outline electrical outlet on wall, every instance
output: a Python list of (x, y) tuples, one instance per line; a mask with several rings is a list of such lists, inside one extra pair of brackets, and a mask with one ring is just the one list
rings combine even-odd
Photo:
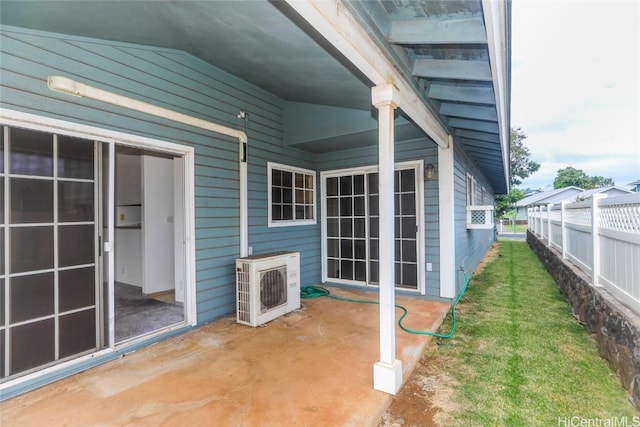
[(433, 269), (432, 263), (428, 262), (426, 264), (426, 270), (427, 272), (431, 272)]

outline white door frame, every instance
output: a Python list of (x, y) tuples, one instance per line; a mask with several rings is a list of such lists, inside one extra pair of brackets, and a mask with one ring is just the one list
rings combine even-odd
[[(424, 176), (424, 163), (423, 159), (419, 159), (395, 163), (395, 170), (414, 168), (416, 169), (416, 187), (417, 199), (416, 213), (418, 225), (417, 246), (417, 260), (418, 286), (417, 290), (413, 290), (401, 288), (396, 288), (396, 290), (403, 292), (417, 293), (424, 296), (426, 292), (425, 273), (425, 224), (424, 201), (424, 181), (420, 178)], [(330, 281), (337, 283), (342, 283), (357, 286), (378, 287), (375, 285), (362, 285), (362, 282), (329, 279), (327, 275), (327, 249), (326, 245), (327, 235), (327, 229), (326, 222), (327, 218), (326, 203), (326, 178), (348, 175), (364, 174), (378, 172), (378, 165), (370, 165), (366, 166), (323, 171), (320, 172), (321, 203), (321, 264), (322, 274), (321, 278), (323, 283)]]
[[(191, 147), (91, 126), (84, 125), (7, 109), (0, 108), (0, 118), (3, 124), (86, 139), (108, 144), (111, 158), (109, 172), (109, 184), (110, 192), (108, 199), (110, 216), (113, 216), (114, 208), (113, 190), (115, 169), (114, 155), (116, 143), (137, 148), (163, 152), (183, 158), (183, 183), (184, 211), (183, 209), (185, 252), (185, 321), (187, 325), (195, 326), (197, 322), (196, 305), (195, 252), (194, 159), (195, 150)], [(108, 241), (103, 242), (103, 251), (109, 255), (109, 270), (107, 274), (109, 282), (109, 297), (113, 300), (114, 259), (113, 258), (114, 218), (109, 218)], [(108, 314), (111, 335), (115, 328), (113, 308), (111, 303)], [(115, 349), (114, 337), (110, 336), (110, 348)]]

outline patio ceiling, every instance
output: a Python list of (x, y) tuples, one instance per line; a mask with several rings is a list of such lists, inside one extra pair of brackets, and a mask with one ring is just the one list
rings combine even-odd
[[(358, 71), (286, 3), (262, 0), (246, 1), (27, 1), (1, 1), (0, 24), (78, 36), (183, 50), (260, 87), (299, 107), (299, 103), (336, 107), (336, 116), (352, 109), (354, 126), (347, 126), (341, 135), (316, 129), (316, 142), (285, 135), (286, 144), (316, 153), (377, 142), (370, 136), (376, 127), (371, 114), (371, 81)], [(495, 6), (493, 2), (477, 0), (380, 0), (376, 1), (346, 1), (335, 5), (345, 9), (371, 35), (376, 44), (401, 73), (438, 122), (464, 149), (490, 181), (497, 193), (506, 191), (509, 121), (509, 22), (506, 22), (505, 46), (497, 46), (498, 53), (504, 55), (502, 62), (492, 54), (492, 26), (483, 7)], [(410, 120), (398, 136), (412, 138), (424, 134)], [(331, 116), (327, 113), (324, 128), (331, 129)], [(503, 81), (497, 80), (501, 66), (504, 72)], [(502, 10), (503, 15), (508, 21), (509, 11)], [(341, 139), (341, 144), (329, 143)]]

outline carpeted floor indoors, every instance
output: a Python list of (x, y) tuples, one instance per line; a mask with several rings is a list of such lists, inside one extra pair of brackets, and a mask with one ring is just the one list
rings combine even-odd
[(116, 343), (184, 321), (184, 311), (183, 307), (151, 298), (142, 294), (142, 288), (117, 282), (115, 284), (115, 335)]

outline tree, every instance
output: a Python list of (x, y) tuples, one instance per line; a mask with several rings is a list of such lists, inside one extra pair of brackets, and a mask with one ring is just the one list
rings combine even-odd
[(583, 170), (573, 168), (570, 166), (563, 169), (559, 169), (553, 183), (554, 189), (557, 189), (569, 186), (575, 186), (584, 189), (590, 186), (591, 180)]
[(586, 190), (591, 189), (615, 185), (615, 184), (612, 178), (605, 178), (601, 176), (588, 176), (583, 170), (574, 168), (570, 166), (559, 170), (558, 169), (556, 178), (554, 180), (554, 189), (557, 189), (569, 186), (575, 186)]
[(501, 217), (512, 208), (513, 204), (526, 196), (526, 193), (514, 187), (522, 183), (521, 181), (540, 169), (540, 164), (530, 159), (531, 154), (529, 149), (524, 145), (524, 141), (527, 137), (521, 128), (511, 129), (510, 138), (510, 176), (509, 178), (512, 189), (510, 193), (506, 195), (497, 195), (495, 199), (496, 209), (496, 216)]
[(600, 188), (605, 187), (612, 186), (616, 185), (612, 178), (605, 178), (601, 176), (592, 176), (591, 178), (590, 176), (591, 184), (591, 188)]
[(526, 197), (526, 193), (518, 188), (513, 188), (508, 195), (500, 195), (496, 196), (495, 203), (496, 215), (498, 218), (506, 216), (507, 212), (511, 211), (514, 204), (518, 201)]
[(524, 145), (524, 141), (527, 137), (520, 127), (515, 129), (511, 129), (510, 138), (510, 183), (512, 187), (520, 184), (523, 182), (521, 181), (540, 169), (540, 164), (530, 159), (531, 154), (529, 149)]

